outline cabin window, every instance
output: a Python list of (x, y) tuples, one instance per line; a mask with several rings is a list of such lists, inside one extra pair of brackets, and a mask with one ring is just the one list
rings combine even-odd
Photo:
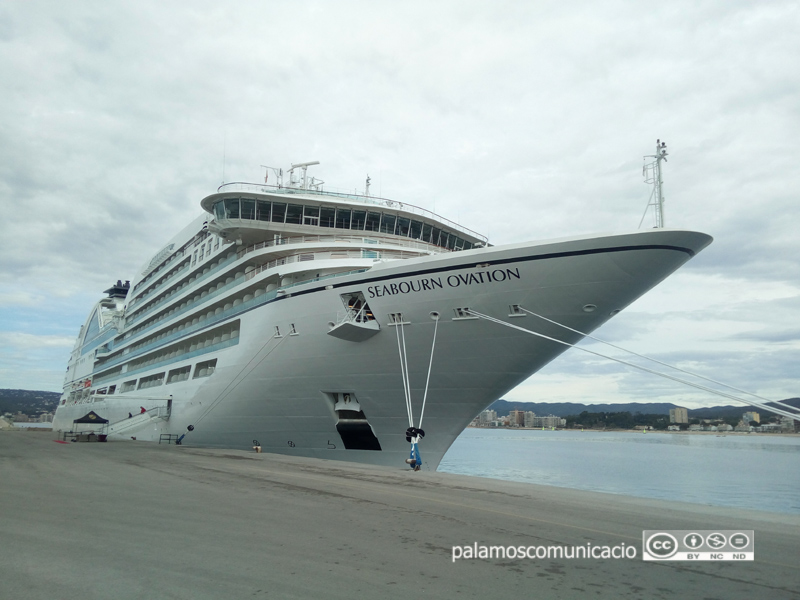
[(226, 218), (230, 219), (239, 218), (240, 213), (239, 206), (239, 198), (230, 198), (224, 200), (225, 204), (225, 208)]
[(410, 224), (409, 237), (413, 239), (420, 239), (421, 234), (422, 230), (422, 223), (418, 221), (411, 220)]
[(224, 201), (220, 201), (214, 204), (214, 211), (216, 219), (220, 220), (225, 218), (225, 210)]
[(319, 225), (322, 227), (326, 227), (330, 228), (334, 227), (335, 221), (335, 208), (322, 207), (320, 210), (320, 220)]
[(244, 219), (254, 220), (256, 217), (255, 212), (255, 208), (256, 204), (255, 200), (242, 198), (241, 201), (241, 218)]
[(473, 245), (471, 242), (465, 240), (464, 243), (463, 249), (466, 250), (472, 249)]
[(112, 385), (108, 387), (107, 395), (112, 395), (114, 394), (116, 389), (116, 385)]
[(443, 232), (439, 228), (433, 227), (432, 234), (431, 243), (435, 245), (442, 246), (441, 240)]
[[(458, 237), (455, 237), (454, 245), (454, 249), (458, 251), (458, 250), (462, 250), (464, 245), (464, 240)], [(451, 235), (451, 240), (454, 236)]]
[(380, 230), (383, 233), (394, 234), (396, 220), (396, 216), (394, 215), (384, 213), (382, 218)]
[(301, 205), (293, 205), (289, 204), (287, 210), (285, 223), (290, 224), (302, 224), (303, 206)]
[(456, 236), (455, 236), (451, 233), (450, 233), (447, 240), (446, 247), (448, 249), (454, 249), (455, 242)]
[(283, 223), (285, 219), (287, 205), (284, 203), (278, 203), (272, 202), (272, 217), (271, 221), (278, 223)]
[(304, 206), (303, 219), (303, 224), (306, 225), (317, 226), (319, 223), (319, 219), (320, 211), (319, 207)]
[(263, 221), (269, 221), (271, 214), (271, 204), (269, 201), (265, 201), (259, 200), (257, 203), (257, 219)]
[(356, 230), (363, 230), (364, 228), (366, 217), (366, 211), (354, 210), (352, 216), (351, 229)]
[(348, 209), (337, 209), (336, 220), (336, 228), (349, 229), (350, 227), (352, 211)]
[(132, 390), (135, 389), (137, 381), (135, 378), (134, 380), (128, 381), (123, 383), (121, 387), (121, 393), (124, 393)]

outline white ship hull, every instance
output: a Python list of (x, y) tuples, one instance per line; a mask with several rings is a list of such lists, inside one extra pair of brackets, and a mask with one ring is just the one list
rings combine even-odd
[[(110, 438), (158, 441), (165, 435), (184, 435), (183, 444), (250, 449), (256, 443), (268, 452), (400, 466), (410, 451), (404, 432), (409, 425), (400, 364), (399, 333), (404, 335), (415, 425), (419, 418), (436, 327), (437, 331), (423, 424), (426, 435), (420, 445), (424, 467), (434, 470), (453, 441), (478, 413), (566, 350), (566, 346), (457, 312), (464, 307), (573, 344), (581, 337), (529, 315), (514, 313), (515, 304), (583, 332), (591, 332), (674, 271), (711, 241), (708, 235), (686, 231), (652, 230), (638, 233), (476, 249), (377, 263), (364, 272), (311, 281), (248, 300), (208, 328), (236, 322), (237, 339), (192, 351), (191, 355), (163, 360), (141, 368), (98, 378), (102, 370), (91, 366), (81, 373), (78, 359), (71, 378), (73, 391), (78, 375), (94, 376), (93, 390), (104, 384), (120, 385), (134, 375), (141, 383), (154, 373), (177, 373), (183, 365), (216, 360), (212, 376), (187, 379), (113, 395), (89, 395), (77, 399), (66, 392), (53, 423), (56, 430), (74, 431), (73, 421), (91, 410), (110, 421)], [(342, 293), (361, 292), (375, 317), (376, 334), (353, 325), (356, 341), (331, 334), (332, 326), (342, 321)], [(351, 433), (342, 424), (342, 398), (354, 402), (367, 427)], [(267, 269), (247, 284), (272, 277)], [(402, 327), (390, 322), (397, 313), (402, 314)], [(380, 449), (364, 437), (371, 433)], [(151, 412), (140, 416), (141, 406)]]

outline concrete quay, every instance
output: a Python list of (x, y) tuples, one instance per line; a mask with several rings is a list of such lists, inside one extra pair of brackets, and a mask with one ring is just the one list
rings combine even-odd
[[(0, 598), (19, 599), (85, 598), (89, 599), (346, 598), (613, 598), (800, 599), (800, 516), (651, 500), (446, 474), (227, 450), (161, 445), (143, 442), (55, 443), (52, 433), (4, 431), (0, 432)], [(734, 529), (755, 529), (755, 560), (751, 562), (646, 562), (641, 559), (643, 529)], [(480, 559), (452, 561), (452, 547), (477, 544), (510, 546), (635, 546), (636, 559)]]

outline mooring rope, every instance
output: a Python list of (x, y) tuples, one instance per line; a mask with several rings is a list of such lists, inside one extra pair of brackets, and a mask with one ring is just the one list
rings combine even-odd
[(398, 346), (398, 351), (400, 360), (401, 376), (403, 384), (404, 392), (409, 424), (409, 428), (413, 427), (413, 417), (409, 386), (406, 370), (407, 370), (407, 363), (404, 359), (405, 344), (401, 344), (400, 329), (402, 326), (402, 322), (400, 322), (395, 324)]
[[(570, 331), (581, 335), (593, 340), (638, 357), (678, 371), (697, 378), (702, 379), (738, 392), (746, 394), (768, 403), (773, 401), (748, 391), (725, 383), (681, 368), (648, 356), (632, 351), (570, 327), (520, 306), (521, 310), (529, 314)], [(783, 404), (779, 401), (774, 401), (775, 403), (794, 411), (800, 416), (800, 409), (789, 405)]]
[[(251, 359), (239, 372), (220, 393), (215, 400), (213, 400), (206, 410), (195, 420), (194, 425), (202, 421), (214, 407), (232, 392), (246, 378), (241, 376), (244, 372), (256, 359), (261, 352), (266, 348), (269, 343), (278, 337), (276, 334), (267, 340)], [(289, 337), (289, 333), (279, 337), (280, 341), (255, 364), (248, 372), (248, 374), (260, 365), (270, 354), (276, 350), (285, 339)]]
[(488, 321), (492, 322), (569, 347), (578, 349), (584, 352), (662, 377), (676, 382), (745, 404), (758, 407), (771, 412), (794, 419), (798, 419), (798, 415), (779, 409), (771, 407), (749, 400), (744, 400), (736, 396), (664, 373), (633, 363), (578, 346), (574, 344), (517, 326), (487, 315), (469, 309), (465, 312)]
[(421, 411), (419, 423), (419, 428), (421, 429), (429, 386), (431, 371), (437, 335), (439, 318), (437, 315), (435, 318), (435, 325), (433, 338), (428, 370)]

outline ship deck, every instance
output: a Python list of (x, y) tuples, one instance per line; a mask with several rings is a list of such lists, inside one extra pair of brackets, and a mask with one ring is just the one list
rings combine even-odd
[[(702, 506), (444, 474), (241, 451), (200, 449), (130, 441), (101, 444), (55, 444), (51, 433), (29, 431), (0, 431), (0, 515), (0, 597), (38, 599), (61, 597), (108, 598), (347, 598), (364, 597), (421, 598), (554, 597), (677, 598), (694, 597), (737, 598), (796, 598), (800, 570), (795, 559), (800, 540), (800, 516)], [(642, 529), (753, 529), (756, 533), (755, 562), (652, 563), (641, 561)], [(452, 560), (452, 546), (487, 545), (633, 545), (638, 550), (636, 559), (514, 560)]]

